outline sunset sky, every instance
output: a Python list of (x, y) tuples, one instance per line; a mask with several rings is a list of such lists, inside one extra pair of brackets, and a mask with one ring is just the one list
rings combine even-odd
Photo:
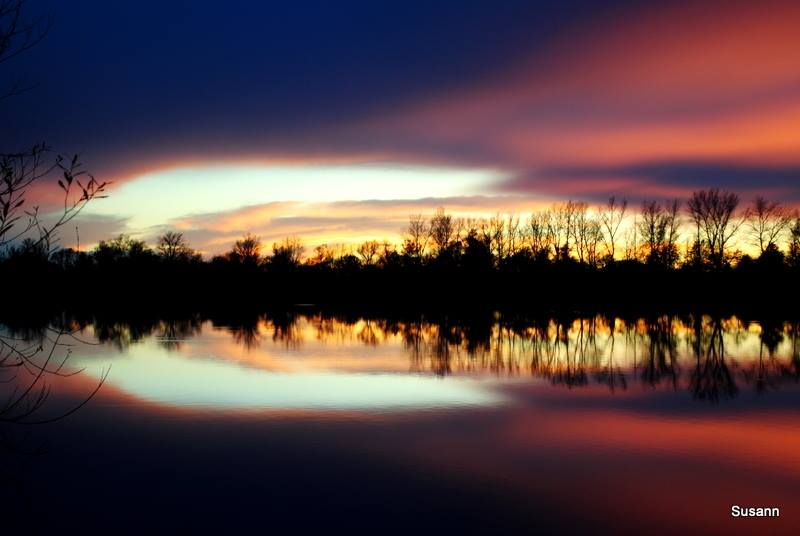
[(397, 237), (410, 213), (431, 213), (438, 205), (458, 214), (523, 213), (568, 197), (598, 203), (613, 194), (631, 199), (684, 197), (697, 188), (715, 186), (735, 190), (747, 201), (757, 192), (794, 205), (800, 204), (800, 2), (651, 2), (413, 1), (269, 2), (152, 1), (123, 2), (32, 0), (31, 13), (51, 13), (53, 27), (44, 43), (4, 67), (3, 81), (18, 77), (35, 86), (28, 93), (0, 103), (6, 126), (0, 134), (3, 150), (18, 150), (43, 140), (62, 153), (77, 153), (99, 179), (114, 181), (111, 196), (92, 205), (79, 221), (84, 244), (124, 231), (149, 240), (167, 228), (183, 230), (193, 246), (207, 253), (219, 253), (245, 232), (257, 233), (268, 243), (287, 235), (303, 236), (308, 245)]

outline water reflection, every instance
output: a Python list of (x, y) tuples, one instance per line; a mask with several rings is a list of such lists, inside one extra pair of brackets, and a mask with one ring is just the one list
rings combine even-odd
[[(663, 315), (650, 318), (629, 318), (602, 316), (567, 318), (532, 318), (495, 313), (455, 319), (445, 316), (367, 317), (309, 312), (285, 311), (278, 314), (205, 316), (199, 314), (175, 318), (112, 320), (99, 318), (62, 320), (88, 341), (102, 344), (75, 349), (72, 367), (86, 367), (90, 375), (102, 361), (115, 363), (110, 382), (140, 398), (178, 405), (360, 408), (415, 407), (497, 403), (501, 399), (492, 392), (492, 382), (531, 376), (570, 390), (596, 385), (612, 393), (635, 389), (687, 392), (697, 400), (715, 403), (736, 397), (744, 388), (762, 395), (799, 380), (798, 322), (758, 321), (729, 317)], [(44, 335), (40, 330), (29, 328), (14, 334), (31, 340)]]
[[(200, 504), (218, 517), (180, 516), (181, 531), (188, 520), (201, 531), (248, 529), (268, 518), (278, 532), (296, 531), (297, 519), (313, 519), (321, 528), (361, 521), (370, 530), (396, 519), (407, 533), (434, 525), (447, 533), (478, 526), (485, 532), (528, 532), (534, 527), (561, 534), (796, 533), (800, 473), (798, 413), (798, 323), (730, 317), (665, 315), (641, 318), (598, 316), (559, 318), (488, 314), (457, 318), (441, 316), (349, 316), (305, 310), (277, 314), (209, 316), (202, 314), (155, 319), (61, 318), (50, 328), (5, 329), (34, 347), (52, 329), (75, 331), (69, 368), (86, 370), (56, 386), (45, 417), (76, 406), (97, 384), (96, 375), (111, 363), (111, 373), (97, 397), (71, 418), (34, 430), (50, 453), (17, 475), (44, 496), (38, 501), (48, 512), (14, 509), (22, 519), (50, 519), (59, 528), (67, 518), (100, 532), (129, 517), (131, 504), (138, 505), (136, 533), (161, 524), (164, 503), (181, 512), (195, 511)], [(781, 518), (747, 526), (729, 516), (731, 503), (781, 506)], [(74, 518), (89, 503), (99, 515)]]

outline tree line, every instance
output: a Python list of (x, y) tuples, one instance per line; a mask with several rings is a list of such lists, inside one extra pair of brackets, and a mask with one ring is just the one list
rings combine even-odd
[[(532, 259), (541, 262), (575, 262), (594, 268), (600, 268), (619, 261), (637, 262), (666, 268), (691, 267), (718, 270), (763, 258), (797, 267), (800, 263), (800, 214), (780, 203), (758, 196), (744, 210), (738, 211), (741, 199), (736, 194), (715, 189), (695, 191), (685, 204), (676, 199), (668, 202), (644, 200), (638, 212), (630, 213), (627, 200), (612, 196), (603, 206), (591, 207), (588, 203), (570, 200), (533, 213), (526, 220), (514, 214), (489, 218), (454, 218), (440, 209), (429, 219), (413, 215), (404, 236), (401, 255), (426, 260), (463, 255), (478, 249), (498, 267), (510, 261)], [(754, 256), (732, 246), (737, 238), (758, 255)], [(373, 251), (377, 244), (369, 248), (367, 243), (358, 248)]]
[[(570, 200), (533, 213), (526, 218), (516, 214), (486, 218), (456, 218), (440, 208), (429, 217), (412, 215), (399, 244), (386, 240), (368, 240), (356, 246), (318, 245), (308, 256), (301, 239), (289, 236), (267, 250), (258, 236), (247, 234), (235, 241), (230, 250), (205, 262), (180, 232), (170, 231), (159, 237), (153, 248), (141, 240), (125, 235), (102, 241), (91, 252), (79, 252), (66, 247), (52, 251), (48, 239), (27, 239), (4, 248), (3, 262), (35, 261), (52, 263), (63, 269), (92, 266), (101, 267), (124, 264), (147, 264), (190, 265), (202, 263), (237, 266), (267, 271), (388, 269), (430, 267), (481, 270), (523, 269), (528, 266), (577, 264), (597, 271), (615, 263), (642, 264), (667, 269), (688, 268), (715, 271), (761, 263), (774, 267), (800, 268), (800, 214), (784, 205), (759, 196), (741, 210), (739, 195), (714, 188), (695, 192), (684, 204), (676, 199), (668, 202), (645, 200), (638, 211), (630, 211), (627, 200), (611, 197), (605, 205), (590, 207), (589, 203)], [(741, 246), (748, 247), (751, 253), (742, 251)]]

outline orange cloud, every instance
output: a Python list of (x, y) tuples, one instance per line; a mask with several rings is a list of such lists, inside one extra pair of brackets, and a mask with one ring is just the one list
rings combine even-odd
[(730, 161), (797, 163), (800, 159), (800, 136), (796, 126), (800, 117), (800, 75), (796, 58), (800, 57), (800, 3), (749, 3), (653, 8), (587, 27), (577, 28), (500, 79), (437, 98), (370, 122), (367, 127), (394, 137), (400, 134), (445, 151), (452, 146), (472, 148), (476, 156), (499, 161), (512, 170), (559, 164), (615, 164), (674, 159), (723, 159)]

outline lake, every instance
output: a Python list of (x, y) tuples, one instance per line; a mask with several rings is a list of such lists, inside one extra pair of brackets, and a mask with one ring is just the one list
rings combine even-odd
[[(105, 530), (109, 532), (351, 531), (372, 533), (518, 530), (562, 534), (677, 533), (796, 534), (800, 516), (800, 323), (698, 315), (627, 318), (600, 315), (559, 318), (490, 312), (474, 315), (413, 315), (394, 318), (324, 313), (308, 307), (278, 314), (209, 316), (199, 314), (167, 319), (126, 320), (65, 318), (48, 327), (24, 325), (3, 328), (4, 345), (31, 349), (31, 363), (4, 373), (3, 399), (23, 391), (50, 355), (50, 367), (65, 362), (59, 376), (47, 376), (48, 397), (26, 421), (55, 421), (36, 425), (2, 423), (3, 499), (12, 520), (30, 532)], [(780, 508), (780, 518), (733, 518), (731, 506)], [(25, 410), (20, 403), (7, 416)]]

